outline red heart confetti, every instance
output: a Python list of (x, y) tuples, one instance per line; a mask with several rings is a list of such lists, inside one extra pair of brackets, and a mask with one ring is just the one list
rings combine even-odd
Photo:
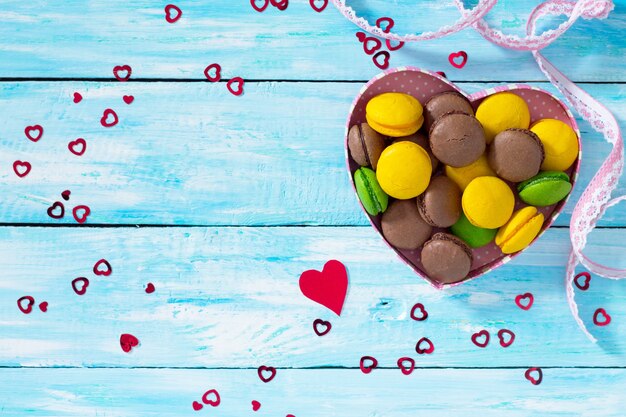
[(543, 376), (543, 374), (541, 368), (535, 367), (531, 367), (525, 371), (525, 378), (529, 381), (534, 385), (538, 385), (542, 382)]
[(328, 0), (322, 0), (321, 2), (321, 6), (317, 6), (316, 2), (317, 3), (321, 1), (318, 0), (309, 0), (310, 5), (314, 11), (320, 13), (326, 8), (328, 4)]
[(270, 0), (270, 3), (279, 10), (283, 11), (287, 9), (288, 5), (288, 0), (279, 0), (281, 1), (274, 0)]
[[(422, 337), (416, 344), (416, 345), (415, 349), (418, 354), (431, 354), (434, 352), (435, 348), (434, 344), (426, 337)], [(425, 348), (421, 345), (424, 345), (425, 343), (428, 347)]]
[(68, 201), (70, 197), (71, 193), (71, 191), (69, 190), (64, 190), (61, 194), (62, 198), (66, 201)]
[(485, 348), (488, 344), (490, 339), (490, 335), (488, 331), (483, 329), (478, 332), (474, 333), (471, 337), (471, 341), (478, 347), (481, 348)]
[[(220, 406), (221, 400), (220, 396), (217, 390), (213, 389), (212, 389), (205, 392), (202, 397), (202, 402), (205, 404), (214, 407)], [(215, 398), (210, 398), (208, 397), (212, 396)]]
[(73, 216), (76, 221), (80, 224), (82, 224), (86, 222), (87, 221), (87, 217), (91, 214), (90, 208), (88, 206), (84, 205), (79, 205), (75, 207), (74, 207), (72, 211)]
[(76, 103), (76, 104), (81, 102), (83, 98), (81, 94), (77, 92), (74, 92), (73, 97), (73, 102)]
[[(403, 375), (410, 375), (413, 371), (415, 367), (415, 361), (413, 358), (407, 357), (402, 357), (397, 360), (397, 364)], [(408, 367), (407, 365), (408, 362)]]
[(22, 178), (26, 176), (30, 173), (32, 167), (30, 163), (26, 161), (17, 160), (13, 162), (13, 169), (15, 173), (18, 177)]
[(300, 289), (304, 296), (326, 307), (340, 316), (344, 303), (347, 291), (348, 283), (348, 275), (345, 267), (339, 260), (329, 260), (324, 266), (322, 271), (312, 270), (308, 270), (302, 273), (299, 280)]
[(203, 407), (204, 406), (200, 403), (196, 401), (193, 401), (192, 406), (193, 410), (196, 411), (200, 411)]
[[(389, 66), (390, 53), (387, 51), (378, 51), (372, 58), (372, 60), (377, 67), (384, 70), (388, 68)], [(381, 57), (381, 55), (383, 57), (381, 62), (380, 58)]]
[(40, 310), (45, 313), (46, 311), (47, 313), (48, 305), (49, 305), (47, 301), (43, 301), (45, 302), (41, 302), (38, 307), (39, 307)]
[(87, 146), (85, 139), (81, 138), (77, 138), (77, 139), (68, 143), (68, 148), (70, 152), (77, 156), (81, 156), (85, 153), (86, 149), (86, 144)]
[[(244, 80), (240, 77), (234, 77), (227, 82), (227, 87), (230, 92), (235, 96), (239, 96), (243, 94)], [(235, 89), (232, 85), (236, 85)]]
[[(464, 51), (458, 51), (460, 52), (451, 53), (448, 58), (449, 59), (449, 63), (454, 67), (460, 69), (464, 67), (466, 65), (468, 57), (466, 52)], [(462, 58), (461, 59), (460, 63), (456, 61), (460, 58)]]
[(139, 341), (134, 335), (130, 334), (122, 334), (120, 337), (120, 345), (123, 351), (127, 353), (131, 351), (133, 347), (135, 347), (139, 345)]
[[(363, 42), (363, 47), (364, 51), (367, 55), (371, 55), (381, 48), (382, 44), (382, 43), (378, 38), (370, 37), (366, 37)], [(371, 46), (370, 43), (374, 43)]]
[[(211, 82), (216, 82), (220, 81), (221, 77), (221, 66), (217, 63), (212, 63), (205, 68), (204, 73), (205, 77)], [(213, 75), (209, 74), (214, 70), (215, 75)]]
[(252, 407), (252, 410), (256, 412), (257, 411), (259, 410), (261, 406), (260, 402), (259, 402), (255, 400), (254, 399), (251, 403)]
[(258, 12), (263, 12), (269, 5), (269, 0), (265, 0), (263, 1), (263, 5), (259, 7), (259, 6), (256, 5), (256, 0), (250, 0), (250, 2), (253, 8)]
[(134, 96), (130, 95), (125, 95), (123, 96), (123, 100), (126, 104), (130, 105), (134, 100)]
[[(412, 308), (410, 314), (411, 319), (415, 320), (416, 321), (423, 321), (427, 319), (428, 317), (428, 313), (425, 309), (424, 305), (421, 303), (416, 303)], [(414, 314), (419, 310), (419, 315)]]
[(532, 306), (534, 302), (534, 297), (532, 293), (523, 293), (525, 294), (517, 295), (515, 298), (515, 302), (517, 306), (521, 309), (526, 311), (530, 309)]
[(63, 203), (57, 201), (53, 203), (53, 205), (48, 208), (47, 211), (48, 216), (54, 219), (60, 219), (64, 217), (65, 211)]
[[(118, 123), (119, 120), (117, 115), (115, 111), (109, 108), (108, 108), (104, 110), (103, 115), (100, 121), (101, 125), (104, 127), (108, 128), (114, 126)], [(109, 120), (109, 117), (112, 117), (112, 120)]]
[(178, 21), (182, 15), (182, 10), (177, 6), (173, 4), (169, 4), (164, 7), (165, 14), (165, 20), (169, 23), (174, 23)]
[[(389, 33), (392, 28), (394, 27), (395, 23), (393, 19), (389, 17), (381, 17), (376, 20), (376, 26), (383, 30), (384, 33)], [(386, 23), (385, 27), (381, 26), (384, 23)]]
[(42, 126), (37, 124), (38, 125), (27, 126), (25, 127), (24, 132), (27, 138), (32, 141), (36, 142), (41, 139), (42, 136), (44, 131)]
[[(512, 345), (515, 339), (515, 335), (513, 331), (506, 329), (502, 329), (498, 331), (497, 336), (498, 336), (500, 345), (504, 348), (506, 348)], [(505, 335), (508, 336), (508, 341), (505, 336)]]
[(400, 49), (404, 46), (405, 42), (401, 41), (398, 41), (398, 44), (394, 46), (392, 46), (391, 41), (390, 39), (385, 39), (385, 44), (389, 51), (395, 51)]
[(360, 369), (364, 374), (368, 374), (374, 369), (378, 366), (378, 362), (374, 357), (370, 356), (364, 356), (362, 357), (361, 357), (359, 365)]
[(85, 294), (90, 283), (88, 279), (84, 277), (79, 277), (72, 280), (71, 285), (73, 290), (77, 295), (81, 296)]
[(437, 74), (444, 78), (447, 78), (446, 74), (444, 73), (446, 72), (441, 71), (437, 71), (436, 74)]
[(287, 414), (286, 417), (296, 417), (296, 416), (291, 414)]
[[(25, 314), (30, 314), (32, 311), (33, 306), (35, 302), (34, 298), (31, 296), (23, 296), (17, 300), (17, 305), (21, 312)], [(26, 306), (24, 306), (24, 301), (28, 301), (27, 302)]]
[[(105, 259), (99, 259), (94, 265), (93, 269), (93, 273), (98, 276), (110, 276), (112, 272), (112, 268), (109, 262)], [(105, 268), (105, 269), (100, 268), (103, 264)]]
[(154, 292), (155, 290), (155, 288), (154, 284), (150, 283), (149, 282), (146, 286), (145, 291), (148, 294), (150, 294)]
[(331, 323), (318, 318), (314, 320), (313, 325), (314, 332), (319, 336), (323, 336), (329, 333), (332, 327)]
[(276, 375), (276, 369), (273, 367), (262, 365), (264, 366), (260, 366), (257, 370), (257, 373), (260, 379), (265, 383), (267, 383), (273, 380)]
[(116, 79), (121, 82), (129, 81), (128, 80), (132, 73), (132, 68), (128, 65), (122, 65), (120, 66), (115, 66), (113, 69), (113, 74)]
[[(586, 271), (580, 273), (576, 275), (574, 279), (574, 283), (578, 289), (582, 291), (586, 291), (590, 287), (591, 275), (587, 272)], [(584, 277), (584, 282), (582, 285), (578, 280), (583, 277)]]
[(357, 31), (356, 36), (359, 41), (359, 42), (363, 42), (367, 36), (368, 35), (364, 32), (358, 32)]
[[(596, 326), (600, 326), (600, 327), (608, 325), (611, 321), (611, 317), (606, 311), (604, 308), (598, 308), (594, 313), (593, 318), (593, 322)], [(602, 318), (602, 320), (599, 320), (600, 315)]]

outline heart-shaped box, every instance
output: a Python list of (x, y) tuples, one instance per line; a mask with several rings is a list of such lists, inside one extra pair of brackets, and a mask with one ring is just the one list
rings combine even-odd
[[(347, 123), (345, 137), (345, 154), (351, 182), (354, 188), (354, 171), (360, 167), (349, 155), (348, 144), (348, 130), (355, 124), (365, 122), (365, 110), (367, 102), (376, 95), (388, 92), (400, 92), (412, 95), (423, 104), (433, 95), (446, 91), (456, 91), (468, 98), (475, 110), (484, 98), (495, 93), (507, 91), (517, 94), (527, 102), (531, 116), (531, 123), (543, 118), (552, 118), (560, 120), (569, 125), (577, 134), (579, 145), (579, 154), (572, 166), (567, 171), (573, 186), (577, 178), (581, 157), (581, 148), (580, 133), (573, 115), (564, 103), (552, 94), (538, 88), (522, 84), (512, 84), (494, 87), (469, 95), (435, 72), (413, 67), (398, 67), (384, 72), (374, 77), (362, 88), (352, 104)], [(473, 261), (470, 272), (465, 280), (451, 284), (442, 284), (429, 278), (423, 270), (420, 261), (420, 250), (403, 250), (395, 248), (385, 240), (388, 245), (419, 275), (439, 289), (456, 285), (478, 277), (503, 265), (527, 249), (508, 255), (503, 254), (497, 245), (493, 242), (486, 246), (473, 250)], [(539, 234), (533, 243), (548, 229), (562, 210), (569, 197), (552, 206), (538, 208), (539, 212), (543, 213), (546, 219)], [(380, 216), (370, 216), (362, 206), (372, 225), (384, 240), (381, 230)], [(524, 206), (517, 196), (515, 210)]]

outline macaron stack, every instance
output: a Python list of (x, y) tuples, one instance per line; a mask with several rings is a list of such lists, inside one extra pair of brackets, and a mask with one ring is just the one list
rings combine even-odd
[(411, 95), (397, 92), (380, 94), (370, 99), (365, 108), (366, 122), (351, 125), (348, 134), (348, 147), (351, 158), (359, 167), (354, 173), (354, 181), (358, 196), (367, 212), (374, 217), (388, 243), (400, 251), (418, 254), (421, 270), (434, 282), (448, 284), (465, 280), (478, 262), (474, 262), (477, 249), (490, 245), (502, 256), (520, 251), (529, 245), (542, 230), (544, 216), (540, 208), (551, 206), (566, 198), (572, 187), (567, 171), (577, 159), (579, 152), (577, 134), (568, 124), (556, 119), (531, 120), (531, 114), (524, 99), (512, 92), (496, 93), (484, 99), (475, 108), (462, 93), (447, 91), (432, 96), (423, 104)]

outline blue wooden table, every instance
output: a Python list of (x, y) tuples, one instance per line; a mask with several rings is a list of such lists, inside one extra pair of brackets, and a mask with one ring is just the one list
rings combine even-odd
[[(442, 292), (433, 289), (398, 260), (369, 225), (354, 196), (344, 164), (343, 135), (349, 105), (365, 81), (379, 72), (355, 37), (356, 29), (331, 6), (318, 15), (305, 0), (292, 1), (286, 11), (255, 12), (247, 1), (177, 1), (184, 15), (175, 25), (164, 21), (163, 3), (144, 0), (78, 1), (4, 0), (0, 17), (0, 179), (3, 192), (0, 222), (0, 416), (180, 416), (184, 415), (343, 416), (623, 416), (626, 405), (626, 284), (593, 277), (589, 291), (577, 293), (581, 315), (600, 343), (592, 345), (577, 327), (569, 311), (564, 292), (564, 272), (569, 246), (569, 219), (575, 202), (611, 147), (579, 118), (584, 147), (581, 176), (564, 213), (536, 245), (506, 266), (470, 283)], [(607, 21), (581, 21), (545, 51), (545, 55), (622, 120), (626, 114), (626, 1), (620, 0)], [(442, 71), (469, 93), (506, 82), (525, 82), (556, 92), (540, 73), (530, 54), (499, 49), (470, 30), (440, 40), (406, 47), (392, 53), (391, 66), (412, 65)], [(430, 30), (457, 18), (455, 7), (434, 2), (363, 0), (350, 2), (370, 19), (391, 14), (399, 31)], [(306, 269), (318, 269), (335, 257), (348, 267), (351, 285), (341, 318), (301, 295), (297, 278)], [(626, 267), (626, 205), (612, 207), (590, 239), (587, 254), (615, 267)], [(522, 34), (527, 15), (539, 1), (500, 1), (489, 21), (511, 33)], [(246, 79), (244, 96), (234, 97), (223, 83), (208, 83), (202, 72), (212, 62), (221, 63), (224, 81), (237, 75)], [(193, 412), (192, 403), (213, 387), (222, 395), (220, 407)], [(68, 188), (71, 193), (64, 219), (50, 219), (46, 209)], [(415, 342), (425, 335), (437, 343), (434, 355), (415, 355)], [(395, 364), (400, 356), (414, 356), (418, 367), (409, 377), (401, 374)], [(493, 339), (485, 350), (474, 346), (469, 337), (479, 329), (489, 329)], [(518, 335), (513, 346), (503, 350), (493, 336), (504, 327)], [(448, 54), (463, 49), (470, 55), (466, 67), (457, 70), (448, 64)], [(112, 78), (112, 67), (125, 64), (132, 66), (132, 80), (123, 84)], [(594, 311), (601, 306), (613, 316), (610, 326), (598, 327), (590, 323)], [(123, 353), (118, 340), (123, 332), (137, 336), (141, 344), (130, 353)], [(428, 306), (429, 320), (418, 323), (407, 316), (416, 301)], [(310, 327), (316, 317), (332, 321), (332, 332), (317, 338)], [(121, 122), (110, 129), (100, 126), (103, 109), (114, 108)], [(366, 376), (358, 368), (363, 355), (376, 356), (380, 367)], [(276, 379), (264, 385), (256, 375), (261, 364), (278, 368)], [(525, 312), (514, 304), (516, 294), (534, 293), (534, 307)], [(24, 138), (25, 126), (42, 124), (45, 135), (36, 143)], [(536, 387), (523, 377), (529, 366), (543, 368), (543, 382)], [(75, 205), (88, 205), (92, 212), (82, 226), (70, 214)], [(94, 276), (92, 266), (105, 257), (113, 267), (111, 276)], [(20, 179), (11, 169), (15, 159), (32, 163), (31, 173)], [(87, 294), (78, 297), (70, 286), (75, 277), (89, 277)], [(15, 301), (28, 294), (37, 302), (28, 316), (19, 311)], [(82, 157), (68, 152), (67, 143), (81, 137), (88, 142)], [(252, 412), (252, 400), (262, 403), (259, 412)], [(135, 97), (131, 105), (121, 101), (124, 94)], [(147, 283), (154, 283), (155, 293), (145, 293)], [(75, 91), (83, 96), (81, 103), (72, 102)], [(36, 306), (47, 300), (47, 313)], [(616, 191), (626, 192), (626, 181)]]

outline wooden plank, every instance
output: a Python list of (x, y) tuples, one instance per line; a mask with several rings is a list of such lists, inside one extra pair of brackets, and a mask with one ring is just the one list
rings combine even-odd
[[(76, 223), (69, 215), (62, 221), (49, 219), (45, 211), (68, 187), (73, 192), (70, 204), (88, 204), (93, 211), (87, 222), (113, 224), (238, 225), (367, 225), (367, 220), (358, 204), (345, 169), (343, 142), (346, 116), (351, 102), (362, 85), (357, 83), (246, 83), (244, 97), (232, 97), (223, 84), (191, 83), (137, 83), (43, 82), (9, 83), (0, 83), (0, 113), (9, 115), (0, 128), (0, 183), (7, 191), (7, 201), (0, 209), (0, 215), (4, 222), (25, 223)], [(557, 225), (567, 225), (576, 200), (610, 150), (610, 146), (585, 123), (581, 122), (584, 145), (582, 171), (572, 197)], [(585, 85), (587, 89), (618, 115), (626, 114), (626, 85)], [(601, 225), (626, 226), (626, 206), (621, 205), (609, 211)], [(103, 110), (110, 107), (119, 112), (120, 124), (106, 130), (99, 123)], [(25, 138), (24, 127), (36, 123), (45, 127), (44, 138), (35, 144)], [(12, 164), (17, 158), (33, 163), (32, 173), (20, 179), (13, 173)], [(70, 153), (66, 144), (78, 137), (87, 139), (87, 151), (81, 158)], [(461, 84), (469, 93), (484, 88), (490, 84)], [(71, 98), (76, 90), (85, 96), (81, 103), (73, 104)], [(122, 96), (129, 94), (136, 98), (130, 106), (122, 102)], [(626, 194), (626, 186), (623, 182), (617, 191)], [(551, 91), (555, 91), (549, 84), (539, 84)]]
[[(131, 64), (134, 77), (203, 78), (203, 69), (212, 62), (221, 62), (227, 76), (241, 75), (249, 79), (301, 79), (364, 80), (379, 72), (354, 35), (358, 29), (346, 20), (331, 6), (321, 14), (314, 13), (306, 0), (292, 1), (284, 13), (272, 8), (261, 14), (254, 12), (248, 1), (230, 2), (178, 2), (184, 13), (181, 20), (171, 26), (164, 20), (163, 5), (146, 0), (131, 2), (117, 0), (86, 5), (81, 0), (70, 0), (61, 2), (9, 0), (2, 3), (4, 12), (0, 17), (0, 77), (110, 77), (113, 65)], [(491, 45), (472, 29), (439, 40), (406, 46), (392, 55), (391, 66), (414, 65), (445, 71), (453, 80), (544, 80), (529, 52), (510, 51)], [(580, 21), (560, 39), (546, 50), (547, 56), (573, 79), (581, 81), (624, 81), (626, 45), (623, 37), (617, 36), (626, 24), (626, 16), (619, 6), (606, 21)], [(379, 16), (392, 14), (399, 32), (428, 31), (454, 22), (460, 15), (451, 2), (427, 2), (416, 7), (412, 0), (397, 0), (391, 5), (385, 0), (362, 0), (349, 3), (372, 22)], [(489, 22), (509, 33), (524, 34), (526, 20), (534, 5), (518, 1), (502, 1), (489, 15)], [(448, 55), (460, 49), (468, 51), (470, 61), (461, 71), (448, 64)]]
[[(569, 244), (567, 228), (551, 230), (534, 246), (508, 265), (476, 280), (444, 292), (433, 289), (404, 266), (369, 227), (257, 228), (109, 228), (101, 229), (0, 227), (0, 306), (0, 366), (151, 366), (256, 367), (262, 364), (287, 367), (334, 366), (356, 367), (362, 355), (373, 355), (384, 364), (394, 363), (400, 356), (415, 355), (415, 342), (426, 335), (436, 344), (436, 353), (419, 357), (420, 366), (604, 366), (623, 366), (626, 343), (626, 328), (621, 324), (626, 316), (626, 285), (594, 277), (589, 291), (578, 294), (582, 316), (602, 342), (593, 346), (579, 331), (566, 305), (563, 278)], [(321, 269), (325, 261), (335, 258), (343, 261), (349, 270), (350, 288), (341, 318), (304, 297), (298, 289), (298, 277), (305, 269)], [(626, 268), (624, 229), (602, 229), (593, 234), (587, 253), (597, 261)], [(25, 294), (49, 303), (48, 313), (23, 314), (17, 309), (16, 300)], [(142, 346), (129, 356), (120, 350), (119, 335), (128, 332), (139, 338)], [(483, 328), (490, 330), (493, 340), (485, 350), (473, 346), (469, 336)], [(592, 313), (601, 306), (614, 318), (610, 326), (599, 328), (591, 324)], [(102, 257), (110, 261), (114, 269), (110, 277), (95, 277), (90, 269)], [(320, 339), (313, 333), (311, 323), (318, 317), (332, 322), (332, 332)], [(92, 280), (86, 296), (75, 296), (69, 283), (81, 275)], [(415, 322), (407, 316), (416, 301), (425, 304), (430, 316), (425, 322)], [(500, 348), (496, 334), (502, 328), (512, 329), (518, 337), (508, 349)], [(516, 294), (533, 292), (536, 301), (530, 311), (523, 311), (514, 304)], [(143, 290), (147, 282), (154, 283), (157, 292), (147, 295)]]
[[(457, 369), (419, 369), (409, 376), (402, 376), (398, 370), (377, 370), (366, 376), (355, 370), (336, 369), (314, 370), (279, 370), (275, 379), (266, 385), (260, 382), (254, 370), (85, 369), (0, 369), (0, 408), (4, 416), (104, 416), (108, 417), (206, 415), (234, 416), (252, 415), (251, 400), (257, 400), (262, 404), (258, 414), (280, 416), (291, 414), (298, 417), (349, 416), (403, 416), (426, 415), (436, 417), (459, 417), (473, 415), (488, 417), (539, 415), (549, 417), (573, 415), (605, 417), (622, 417), (625, 404), (623, 392), (626, 387), (626, 371), (622, 369), (544, 369), (543, 383), (536, 387), (524, 379), (524, 369), (461, 370)], [(197, 414), (192, 411), (192, 401), (199, 401), (208, 389), (217, 389), (222, 400), (218, 408), (206, 407)]]

